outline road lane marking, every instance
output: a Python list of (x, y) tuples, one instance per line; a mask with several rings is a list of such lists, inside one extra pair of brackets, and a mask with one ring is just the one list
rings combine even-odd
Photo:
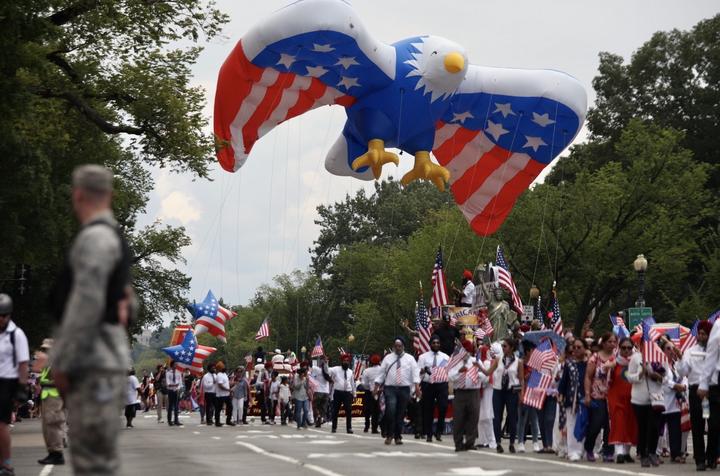
[(39, 474), (39, 476), (48, 476), (51, 474), (54, 467), (54, 465), (45, 465)]
[[(486, 451), (470, 450), (469, 453), (474, 453), (493, 457), (550, 464), (563, 467), (581, 470), (585, 470), (633, 476), (657, 476), (656, 474), (599, 466), (593, 466), (563, 461), (535, 458), (527, 456), (523, 456), (507, 454), (499, 454), (495, 452)], [(454, 451), (454, 447), (433, 443), (429, 443), (412, 439), (403, 439), (403, 443), (409, 443), (437, 448), (441, 448), (448, 451)], [(381, 438), (352, 434), (346, 436), (364, 439), (375, 440), (381, 442)], [(314, 429), (309, 430), (321, 433), (328, 433), (323, 431)]]
[(317, 453), (312, 453), (308, 454), (308, 459), (313, 459), (324, 458), (331, 459), (348, 457), (369, 458), (385, 457), (396, 458), (455, 458), (457, 454), (452, 454), (436, 452), (430, 453), (414, 452), (392, 451), (377, 451), (373, 452), (361, 452)]
[(322, 467), (312, 464), (307, 464), (297, 459), (288, 456), (270, 452), (252, 444), (238, 441), (236, 444), (244, 447), (258, 454), (296, 465), (316, 472), (326, 476), (343, 476), (343, 475)]
[(220, 440), (222, 438), (219, 436), (212, 436), (212, 439), (216, 440)]
[(336, 440), (322, 439), (320, 440), (315, 440), (308, 442), (311, 444), (330, 445), (334, 445), (343, 444), (347, 442), (340, 440)]
[(512, 471), (508, 470), (484, 470), (479, 467), (466, 467), (464, 468), (454, 468), (449, 471), (451, 472), (439, 473), (439, 475), (456, 476), (501, 476)]

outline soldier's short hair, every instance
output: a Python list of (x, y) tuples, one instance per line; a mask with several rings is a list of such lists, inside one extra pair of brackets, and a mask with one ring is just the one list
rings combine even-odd
[(75, 168), (72, 175), (72, 183), (73, 187), (84, 189), (99, 194), (106, 194), (112, 192), (113, 188), (113, 174), (109, 169), (100, 165), (92, 164), (85, 164)]

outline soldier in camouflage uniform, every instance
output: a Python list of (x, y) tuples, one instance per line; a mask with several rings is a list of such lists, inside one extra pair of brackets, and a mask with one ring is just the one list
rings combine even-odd
[(55, 295), (56, 312), (61, 320), (51, 357), (55, 384), (64, 397), (68, 411), (69, 437), (73, 468), (76, 475), (115, 475), (119, 467), (117, 440), (120, 428), (120, 411), (124, 403), (126, 372), (130, 365), (129, 347), (126, 330), (132, 311), (132, 294), (129, 271), (132, 256), (111, 211), (112, 175), (110, 171), (96, 164), (77, 167), (73, 174), (72, 204), (81, 227), (71, 246), (64, 269), (61, 273)]

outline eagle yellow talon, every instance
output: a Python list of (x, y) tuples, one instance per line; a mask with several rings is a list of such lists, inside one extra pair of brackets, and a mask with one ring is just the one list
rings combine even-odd
[(368, 151), (364, 154), (358, 157), (352, 162), (351, 167), (354, 170), (367, 166), (371, 168), (375, 179), (379, 179), (380, 177), (382, 166), (391, 162), (398, 166), (399, 162), (399, 159), (397, 155), (393, 153), (385, 151), (384, 142), (379, 139), (373, 139), (368, 142)]
[(431, 181), (441, 192), (445, 192), (445, 183), (450, 179), (450, 173), (445, 167), (432, 163), (428, 151), (418, 151), (415, 155), (415, 163), (413, 169), (402, 177), (401, 183), (404, 187), (413, 181), (426, 179)]

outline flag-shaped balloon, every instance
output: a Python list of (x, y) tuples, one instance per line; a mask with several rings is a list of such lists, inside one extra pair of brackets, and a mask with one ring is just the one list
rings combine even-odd
[(172, 360), (176, 362), (176, 366), (181, 369), (188, 369), (193, 375), (202, 376), (203, 370), (203, 361), (216, 350), (216, 348), (207, 346), (199, 345), (193, 331), (189, 329), (185, 331), (181, 344), (170, 346), (162, 349)]
[(195, 332), (197, 336), (207, 332), (216, 337), (222, 342), (226, 343), (226, 333), (225, 328), (226, 322), (236, 316), (235, 312), (220, 306), (212, 291), (209, 291), (204, 301), (197, 303), (188, 304), (187, 308), (192, 315), (195, 322)]

